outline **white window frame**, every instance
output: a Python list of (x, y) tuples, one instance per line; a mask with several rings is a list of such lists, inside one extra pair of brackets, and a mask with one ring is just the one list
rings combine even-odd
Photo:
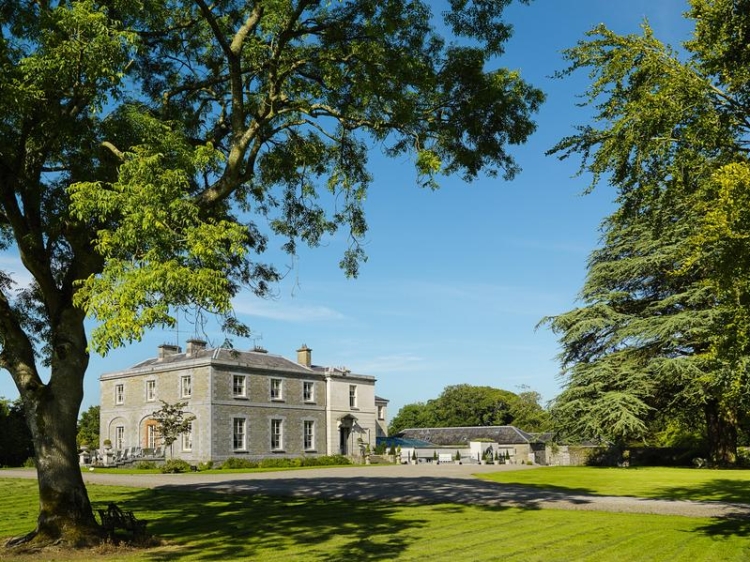
[(377, 414), (378, 418), (378, 420), (385, 420), (385, 406), (379, 405), (377, 408), (378, 412)]
[[(232, 419), (232, 428), (233, 450), (236, 451), (247, 451), (247, 418), (241, 417), (236, 417)], [(241, 428), (241, 432), (237, 430)]]
[(315, 403), (315, 383), (312, 381), (303, 381), (303, 401), (309, 403)]
[(124, 386), (123, 382), (115, 385), (115, 404), (124, 404), (125, 399)]
[(312, 420), (303, 420), (303, 446), (305, 451), (310, 451), (315, 450), (315, 422)]
[(180, 394), (181, 398), (190, 398), (192, 395), (192, 375), (183, 375), (180, 379)]
[(115, 449), (120, 450), (124, 449), (125, 445), (125, 426), (115, 426)]
[[(232, 393), (233, 397), (238, 398), (247, 398), (247, 375), (238, 375), (234, 374), (232, 378)], [(241, 381), (241, 388), (239, 392), (237, 383)]]
[(277, 378), (270, 378), (270, 396), (271, 400), (279, 401), (283, 400), (283, 379)]
[(158, 436), (158, 429), (156, 424), (147, 424), (147, 435), (146, 439), (147, 443), (147, 448), (155, 449)]
[(146, 380), (146, 400), (150, 402), (156, 400), (156, 380)]
[(349, 404), (350, 408), (355, 409), (358, 407), (357, 404), (357, 385), (349, 385)]
[(181, 437), (182, 445), (182, 452), (188, 452), (192, 451), (193, 445), (193, 422), (190, 422), (187, 426), (186, 431), (182, 433)]
[(270, 424), (270, 445), (272, 451), (284, 451), (284, 436), (283, 419), (277, 418), (272, 418)]

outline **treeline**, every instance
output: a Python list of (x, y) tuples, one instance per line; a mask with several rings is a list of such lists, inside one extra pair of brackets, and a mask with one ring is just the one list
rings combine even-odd
[(407, 428), (492, 426), (513, 425), (527, 432), (539, 432), (548, 430), (550, 426), (549, 415), (541, 405), (541, 395), (535, 391), (525, 390), (517, 394), (509, 391), (486, 386), (475, 386), (467, 384), (447, 386), (437, 398), (423, 402), (412, 403), (403, 406), (389, 424), (389, 435), (394, 435)]

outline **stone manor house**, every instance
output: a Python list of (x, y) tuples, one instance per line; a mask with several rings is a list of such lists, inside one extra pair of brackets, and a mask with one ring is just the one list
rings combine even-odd
[(100, 448), (108, 438), (115, 452), (130, 451), (130, 458), (163, 449), (157, 425), (152, 416), (164, 404), (186, 403), (184, 414), (196, 416), (188, 432), (181, 435), (171, 448), (172, 456), (193, 463), (211, 461), (220, 462), (232, 457), (256, 459), (273, 456), (290, 457), (340, 454), (357, 457), (363, 454), (366, 446), (375, 447), (376, 439), (387, 434), (386, 408), (388, 401), (375, 396), (375, 377), (355, 374), (344, 368), (323, 367), (312, 365), (312, 350), (304, 344), (297, 352), (297, 362), (261, 350), (241, 351), (222, 348), (208, 349), (205, 342), (194, 339), (187, 342), (186, 351), (175, 345), (159, 345), (157, 357), (142, 362), (129, 369), (101, 375)]

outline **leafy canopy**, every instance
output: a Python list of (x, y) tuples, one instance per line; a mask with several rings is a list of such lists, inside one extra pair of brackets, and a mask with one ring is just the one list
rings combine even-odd
[(255, 260), (273, 235), (282, 238), (284, 250), (294, 253), (299, 242), (314, 246), (343, 227), (351, 243), (340, 264), (348, 275), (356, 275), (365, 256), (360, 242), (368, 230), (363, 207), (371, 180), (367, 155), (374, 146), (390, 157), (411, 156), (420, 184), (435, 188), (440, 174), (459, 174), (469, 182), (481, 173), (510, 179), (519, 171), (507, 146), (524, 142), (535, 126), (531, 118), (544, 96), (525, 82), (517, 72), (494, 66), (511, 31), (501, 15), (509, 0), (490, 2), (454, 0), (442, 15), (453, 36), (449, 41), (435, 31), (429, 3), (415, 0), (299, 1), (288, 0), (165, 2), (161, 0), (111, 1), (97, 8), (127, 31), (124, 44), (129, 60), (115, 69), (127, 78), (107, 97), (109, 114), (95, 123), (102, 148), (98, 156), (118, 173), (72, 183), (69, 192), (73, 217), (96, 231), (92, 244), (104, 261), (101, 271), (78, 284), (75, 302), (102, 323), (93, 334), (93, 346), (101, 352), (140, 337), (147, 327), (173, 324), (172, 307), (190, 303), (224, 317), (229, 332), (247, 333), (231, 316), (231, 298), (244, 286), (263, 296), (279, 275), (273, 266)]
[(750, 4), (745, 0), (691, 0), (688, 16), (696, 22), (695, 36), (684, 44), (686, 58), (656, 39), (646, 22), (641, 35), (619, 36), (602, 25), (589, 32), (589, 37), (565, 53), (571, 65), (561, 76), (586, 68), (592, 78), (585, 99), (596, 111), (594, 123), (579, 127), (577, 133), (560, 141), (551, 151), (563, 158), (581, 156), (581, 171), (592, 174), (592, 187), (605, 180), (616, 190), (618, 209), (604, 223), (603, 247), (592, 253), (580, 308), (546, 320), (561, 337), (565, 387), (552, 412), (560, 428), (583, 437), (596, 437), (619, 442), (647, 438), (652, 428), (700, 409), (706, 414), (705, 426), (716, 461), (731, 463), (739, 413), (748, 409), (747, 347), (742, 334), (747, 325), (746, 275), (742, 275), (748, 252), (742, 243), (749, 124), (747, 31), (750, 27)]

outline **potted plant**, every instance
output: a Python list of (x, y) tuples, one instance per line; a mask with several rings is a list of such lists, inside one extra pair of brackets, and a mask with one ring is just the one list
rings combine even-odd
[(416, 449), (413, 449), (413, 451), (411, 457), (412, 464), (416, 465), (418, 463), (418, 459), (416, 451)]
[(461, 464), (461, 455), (459, 451), (456, 451), (456, 453), (454, 459), (455, 464)]
[(112, 447), (112, 443), (110, 439), (106, 439), (103, 441), (103, 445), (105, 449), (111, 449)]
[(437, 453), (435, 449), (433, 452), (433, 462), (436, 462), (434, 463), (439, 464), (439, 458)]
[(499, 456), (498, 451), (495, 451), (494, 456), (494, 464), (497, 465), (501, 464), (501, 462)]

